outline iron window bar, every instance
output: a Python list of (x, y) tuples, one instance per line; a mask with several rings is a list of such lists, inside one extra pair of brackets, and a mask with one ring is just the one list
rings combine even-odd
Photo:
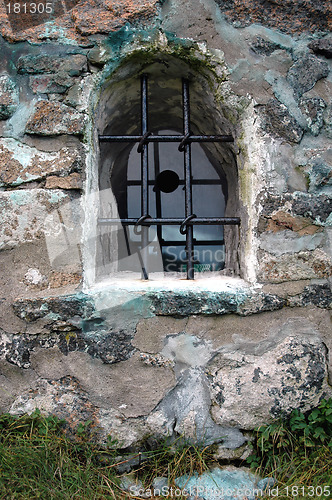
[[(190, 109), (189, 80), (182, 78), (183, 129), (183, 134), (173, 135), (155, 135), (148, 131), (148, 76), (144, 73), (141, 77), (141, 135), (99, 135), (99, 142), (134, 142), (139, 144), (137, 150), (141, 155), (141, 218), (98, 218), (98, 225), (112, 225), (121, 224), (125, 226), (134, 226), (134, 232), (141, 235), (141, 252), (139, 256), (142, 269), (142, 278), (148, 280), (148, 273), (146, 268), (148, 240), (148, 231), (150, 226), (180, 225), (180, 233), (186, 236), (185, 249), (187, 257), (187, 280), (194, 280), (194, 244), (198, 245), (193, 236), (193, 225), (240, 225), (240, 217), (198, 217), (193, 213), (192, 198), (192, 185), (197, 183), (192, 179), (191, 156), (191, 144), (195, 142), (201, 143), (212, 142), (234, 142), (232, 135), (191, 135), (190, 130)], [(184, 153), (184, 181), (180, 183), (184, 185), (185, 195), (185, 219), (176, 218), (150, 217), (149, 212), (149, 204), (148, 187), (151, 183), (148, 178), (148, 143), (179, 142), (179, 151)], [(128, 185), (136, 185), (136, 181), (128, 181)], [(136, 230), (141, 226), (141, 231)]]

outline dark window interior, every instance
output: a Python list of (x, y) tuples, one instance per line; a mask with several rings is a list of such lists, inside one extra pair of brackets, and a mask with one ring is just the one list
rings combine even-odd
[[(152, 218), (184, 218), (184, 206), (185, 200), (184, 187), (183, 154), (179, 152), (177, 143), (149, 143), (149, 212)], [(193, 212), (200, 217), (224, 217), (226, 184), (207, 157), (201, 145), (192, 143), (192, 184)], [(223, 238), (223, 226), (219, 225), (194, 227), (194, 266), (196, 272), (205, 271), (217, 271), (223, 269), (225, 260), (225, 250)], [(186, 272), (185, 236), (180, 233), (179, 226), (166, 226), (151, 226), (149, 238), (159, 244), (161, 249), (164, 271), (169, 272)], [(127, 196), (119, 198), (118, 205), (120, 218), (139, 218), (141, 214), (140, 156), (135, 147), (131, 151), (128, 159), (127, 176)], [(141, 239), (139, 235), (135, 234), (133, 226), (128, 226), (126, 229), (131, 251), (141, 250)], [(179, 132), (173, 130), (161, 130), (160, 133), (174, 135)], [(153, 246), (152, 244), (149, 258), (153, 260)], [(116, 185), (113, 192), (117, 192)]]

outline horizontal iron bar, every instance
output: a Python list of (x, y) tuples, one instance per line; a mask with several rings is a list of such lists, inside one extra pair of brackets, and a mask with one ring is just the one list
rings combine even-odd
[[(236, 217), (218, 218), (211, 218), (207, 217), (205, 218), (194, 218), (187, 222), (188, 225), (240, 225), (240, 218)], [(150, 226), (151, 225), (181, 225), (184, 219), (176, 218), (145, 218), (140, 225)], [(106, 218), (98, 218), (98, 224), (102, 225), (115, 224), (132, 225), (136, 225), (139, 219), (129, 218), (124, 219)]]
[[(192, 185), (222, 185), (221, 180), (213, 179), (192, 179), (191, 181)], [(127, 183), (128, 186), (141, 186), (142, 182), (139, 180), (128, 180)], [(155, 181), (153, 180), (149, 180), (148, 184), (151, 185), (155, 185)], [(184, 185), (184, 180), (179, 180), (179, 185)]]
[[(187, 143), (194, 142), (234, 142), (234, 138), (230, 135), (190, 135), (186, 140)], [(140, 135), (99, 135), (99, 142), (141, 142), (142, 136)], [(145, 143), (152, 142), (180, 142), (184, 139), (185, 135), (151, 135), (145, 138)]]
[[(193, 242), (194, 246), (220, 246), (224, 245), (224, 240), (198, 240), (194, 239)], [(159, 245), (162, 247), (173, 246), (180, 246), (184, 247), (185, 245), (185, 239), (183, 240), (163, 241), (159, 241)]]

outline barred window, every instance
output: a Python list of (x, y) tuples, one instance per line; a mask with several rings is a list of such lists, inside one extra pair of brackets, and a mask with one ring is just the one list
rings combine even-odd
[[(210, 272), (222, 270), (225, 264), (225, 256), (224, 225), (240, 225), (240, 219), (234, 216), (224, 217), (228, 196), (227, 178), (222, 164), (209, 154), (205, 147), (210, 143), (226, 143), (233, 142), (232, 135), (198, 135), (192, 133), (190, 119), (190, 84), (188, 79), (182, 79), (182, 130), (171, 120), (158, 124), (155, 119), (151, 130), (149, 126), (149, 98), (148, 77), (145, 73), (141, 78), (141, 107), (140, 114), (137, 118), (140, 122), (140, 134), (107, 134), (99, 136), (99, 142), (107, 147), (113, 147), (115, 143), (123, 145), (110, 172), (110, 184), (117, 208), (116, 217), (113, 209), (110, 216), (104, 211), (98, 219), (98, 224), (101, 229), (104, 247), (117, 246), (117, 251), (111, 254), (116, 255), (117, 271), (140, 271), (143, 279), (147, 280), (150, 273), (158, 271), (184, 273), (188, 279), (194, 279), (196, 272)], [(110, 233), (116, 234), (116, 238), (109, 238)]]

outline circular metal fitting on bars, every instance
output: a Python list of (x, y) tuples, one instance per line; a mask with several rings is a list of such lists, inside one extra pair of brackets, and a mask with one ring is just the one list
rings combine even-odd
[(187, 133), (183, 138), (180, 143), (178, 147), (178, 150), (181, 152), (183, 152), (186, 144), (190, 143), (190, 141), (189, 139), (191, 134), (189, 133)]
[(139, 235), (141, 234), (141, 231), (138, 231), (138, 226), (142, 226), (144, 221), (149, 218), (151, 218), (152, 217), (148, 214), (144, 215), (138, 219), (134, 226), (134, 234)]
[(187, 230), (187, 226), (189, 221), (197, 217), (196, 214), (192, 214), (183, 220), (180, 226), (180, 232), (182, 235), (186, 234)]
[(138, 153), (141, 153), (143, 150), (143, 146), (148, 143), (147, 137), (148, 139), (148, 137), (153, 134), (150, 132), (146, 132), (141, 138), (138, 145), (137, 150)]

